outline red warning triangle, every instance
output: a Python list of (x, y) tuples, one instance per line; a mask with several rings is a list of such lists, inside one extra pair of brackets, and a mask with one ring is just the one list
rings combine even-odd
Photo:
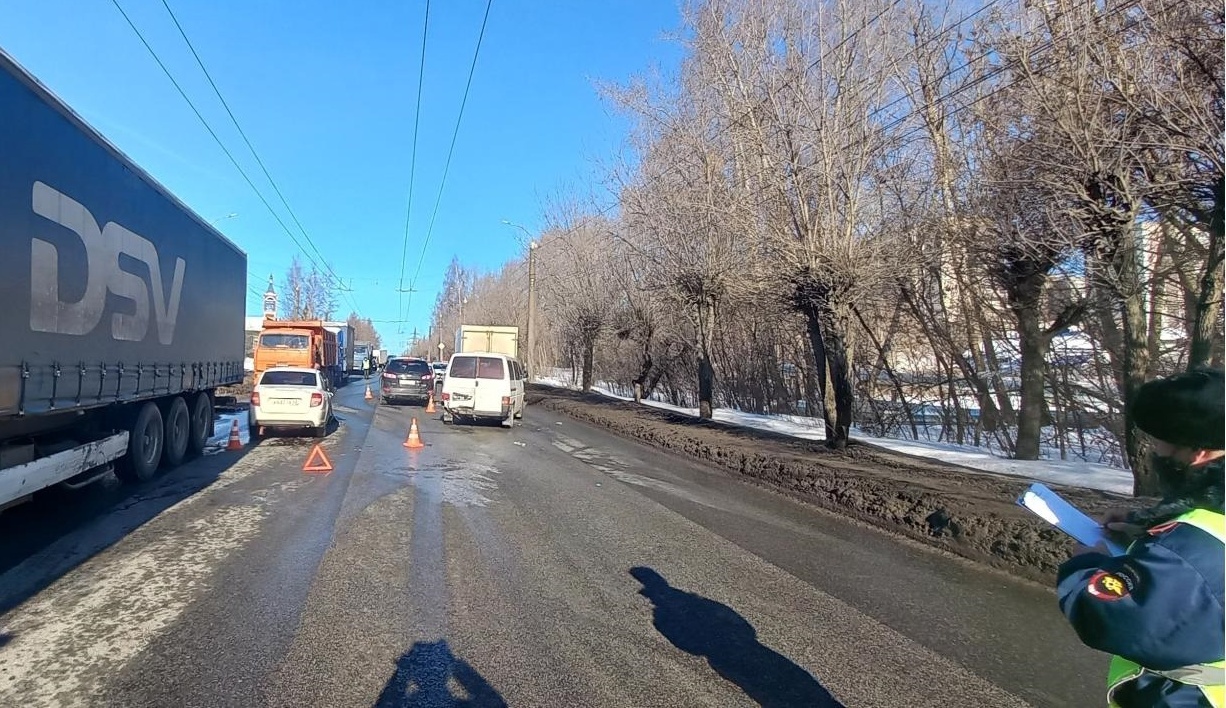
[(302, 470), (310, 473), (329, 472), (333, 470), (332, 464), (324, 452), (320, 444), (317, 443), (312, 449)]

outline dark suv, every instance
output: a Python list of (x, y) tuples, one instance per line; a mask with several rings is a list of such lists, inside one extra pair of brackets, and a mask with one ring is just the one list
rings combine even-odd
[(425, 359), (393, 358), (388, 361), (381, 377), (382, 402), (387, 403), (403, 400), (410, 400), (424, 403), (434, 388), (434, 371)]

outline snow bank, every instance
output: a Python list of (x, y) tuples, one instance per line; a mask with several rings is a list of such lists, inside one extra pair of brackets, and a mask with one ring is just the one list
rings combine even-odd
[[(884, 438), (864, 435), (853, 429), (853, 438), (894, 452), (956, 464), (974, 470), (1020, 477), (1040, 482), (1099, 490), (1131, 496), (1133, 485), (1132, 475), (1129, 471), (1089, 462), (1061, 460), (1018, 461), (1000, 456), (982, 448), (945, 443)], [(755, 414), (721, 408), (714, 411), (714, 419), (719, 422), (767, 431), (807, 440), (820, 441), (825, 439), (823, 422), (819, 419), (795, 416)], [(697, 416), (697, 409), (681, 407), (649, 399), (643, 404), (685, 415)], [(535, 380), (541, 384), (563, 388), (574, 388), (569, 382), (557, 377), (540, 377)], [(633, 400), (613, 393), (603, 386), (597, 386), (592, 390), (607, 397), (623, 401)]]

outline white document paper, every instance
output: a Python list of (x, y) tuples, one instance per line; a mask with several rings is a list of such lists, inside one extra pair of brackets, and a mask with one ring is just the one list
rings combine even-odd
[(1123, 555), (1126, 549), (1111, 540), (1102, 526), (1044, 485), (1035, 482), (1018, 498), (1018, 504), (1022, 506), (1086, 546), (1094, 546), (1102, 542), (1113, 555)]

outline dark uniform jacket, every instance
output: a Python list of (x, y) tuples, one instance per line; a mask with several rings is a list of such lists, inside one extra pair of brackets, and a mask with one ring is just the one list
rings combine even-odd
[[(1085, 645), (1123, 657), (1150, 669), (1163, 670), (1222, 660), (1226, 617), (1223, 597), (1224, 545), (1209, 533), (1187, 524), (1171, 522), (1156, 526), (1130, 547), (1126, 555), (1113, 557), (1097, 553), (1086, 553), (1067, 560), (1058, 571), (1058, 594), (1061, 608)], [(1116, 690), (1115, 699), (1121, 708), (1178, 708), (1208, 706), (1199, 689), (1148, 673)]]

